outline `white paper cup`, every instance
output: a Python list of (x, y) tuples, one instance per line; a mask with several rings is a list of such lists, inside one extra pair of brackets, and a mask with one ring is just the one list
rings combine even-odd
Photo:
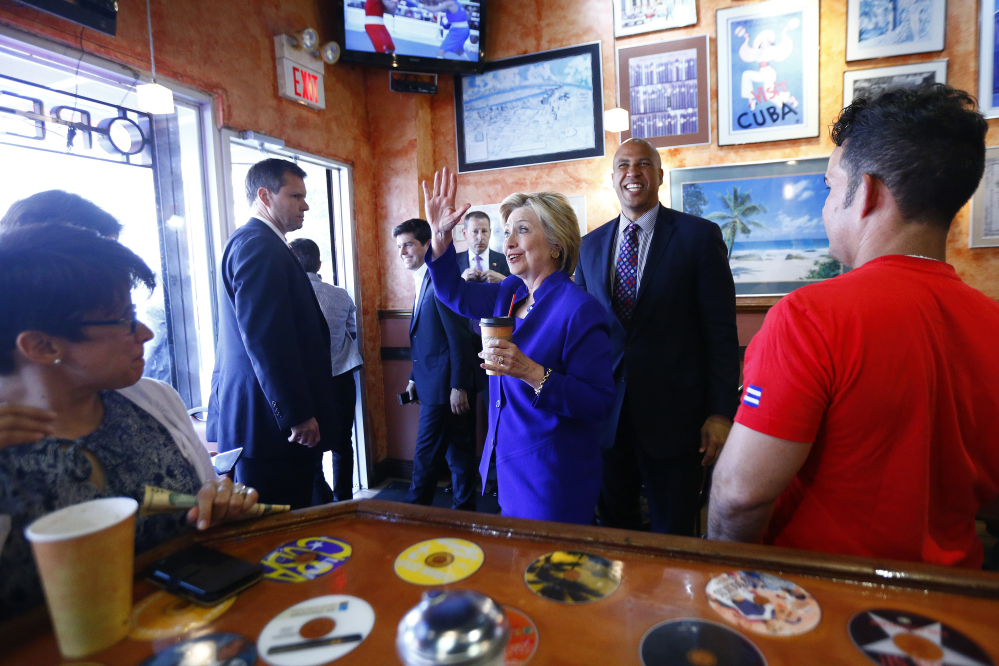
[(139, 504), (133, 499), (120, 497), (94, 500), (70, 506), (37, 519), (25, 529), (25, 535), (32, 547), (60, 651), (65, 658), (84, 657), (113, 645), (126, 636), (129, 630), (134, 564), (134, 519)]

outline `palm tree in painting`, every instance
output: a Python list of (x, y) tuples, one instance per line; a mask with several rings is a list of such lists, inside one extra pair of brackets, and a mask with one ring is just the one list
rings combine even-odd
[(707, 218), (719, 224), (728, 250), (728, 255), (730, 259), (735, 239), (739, 233), (749, 235), (753, 228), (762, 229), (769, 229), (766, 225), (751, 218), (755, 216), (767, 212), (765, 205), (752, 203), (752, 197), (750, 191), (740, 192), (738, 186), (734, 186), (731, 194), (724, 194), (719, 197), (727, 210), (708, 214)]

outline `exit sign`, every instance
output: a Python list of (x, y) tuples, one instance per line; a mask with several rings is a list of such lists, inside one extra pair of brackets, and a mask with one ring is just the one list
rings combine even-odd
[(324, 64), (321, 59), (294, 47), (292, 38), (282, 35), (274, 37), (279, 91), (280, 96), (297, 102), (314, 109), (325, 109), (325, 102), (323, 68)]

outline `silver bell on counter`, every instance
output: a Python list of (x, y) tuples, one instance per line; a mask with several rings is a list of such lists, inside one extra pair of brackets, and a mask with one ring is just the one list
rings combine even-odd
[(396, 645), (399, 657), (406, 666), (433, 666), (443, 664), (451, 666), (503, 666), (504, 651), (510, 637), (509, 623), (500, 605), (485, 595), (469, 590), (432, 590), (424, 593), (421, 602), (407, 613), (398, 626)]

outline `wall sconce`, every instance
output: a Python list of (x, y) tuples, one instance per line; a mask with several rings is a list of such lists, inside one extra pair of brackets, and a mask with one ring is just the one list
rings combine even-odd
[(147, 0), (147, 24), (149, 36), (152, 82), (148, 84), (141, 84), (136, 86), (137, 98), (137, 105), (140, 111), (156, 115), (169, 115), (175, 112), (172, 90), (156, 83), (156, 73), (151, 22), (150, 0)]
[(623, 132), (630, 130), (630, 123), (629, 114), (627, 110), (618, 107), (605, 111), (603, 120), (605, 131), (612, 132)]

